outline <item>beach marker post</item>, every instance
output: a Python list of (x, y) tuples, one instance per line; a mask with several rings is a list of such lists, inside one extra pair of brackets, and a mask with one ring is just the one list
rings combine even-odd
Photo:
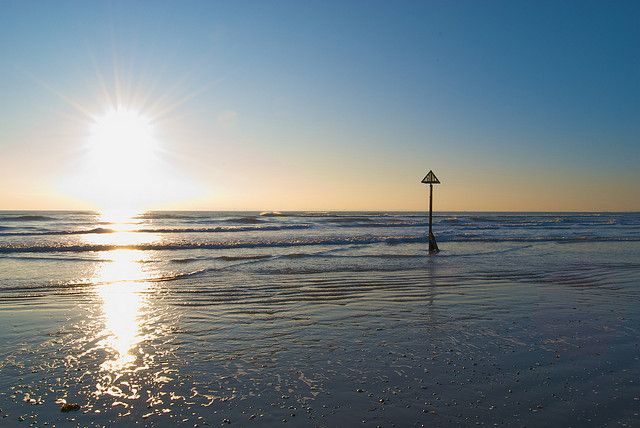
[(435, 237), (432, 232), (432, 216), (433, 194), (433, 184), (440, 184), (439, 180), (431, 170), (429, 170), (428, 174), (422, 179), (421, 183), (429, 184), (429, 230), (428, 234), (429, 244), (429, 252), (430, 254), (439, 252)]

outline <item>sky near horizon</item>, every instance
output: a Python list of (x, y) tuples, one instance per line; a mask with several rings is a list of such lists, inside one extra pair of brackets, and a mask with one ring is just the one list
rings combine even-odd
[[(411, 2), (318, 1), (30, 2), (1, 0), (0, 13), (0, 209), (156, 209), (255, 210), (426, 210), (428, 189), (419, 182), (431, 168), (443, 183), (435, 189), (435, 210), (554, 211), (640, 211), (640, 2), (429, 1)], [(122, 127), (114, 128), (108, 112), (123, 112), (116, 121), (126, 129), (124, 143), (108, 140), (122, 137)]]

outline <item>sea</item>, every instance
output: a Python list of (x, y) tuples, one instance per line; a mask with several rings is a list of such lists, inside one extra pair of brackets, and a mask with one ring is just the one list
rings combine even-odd
[(572, 427), (640, 426), (640, 213), (527, 213), (437, 212), (432, 219), (440, 253), (428, 254), (428, 214), (423, 212), (153, 212), (123, 215), (73, 211), (0, 211), (0, 426), (314, 426), (483, 426)]

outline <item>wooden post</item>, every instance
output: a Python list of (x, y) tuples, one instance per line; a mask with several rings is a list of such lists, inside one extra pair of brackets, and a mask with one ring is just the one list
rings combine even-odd
[(435, 253), (439, 252), (439, 247), (438, 249), (437, 243), (432, 231), (432, 217), (433, 195), (433, 184), (430, 184), (429, 207), (429, 232), (428, 236), (429, 244), (429, 253)]
[(433, 184), (430, 184), (429, 204), (429, 237), (433, 236), (432, 235), (432, 209), (433, 189)]
[(433, 234), (432, 225), (432, 218), (433, 196), (433, 184), (440, 184), (440, 182), (433, 172), (430, 170), (428, 174), (427, 174), (420, 183), (429, 184), (430, 188), (429, 193), (429, 227), (428, 231), (429, 249), (430, 254), (439, 252), (435, 237)]

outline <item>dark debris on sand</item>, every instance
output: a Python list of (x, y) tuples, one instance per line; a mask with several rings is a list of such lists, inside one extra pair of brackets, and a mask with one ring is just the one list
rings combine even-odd
[(80, 410), (81, 406), (79, 404), (75, 403), (63, 403), (60, 408), (61, 412), (67, 412), (76, 411)]

